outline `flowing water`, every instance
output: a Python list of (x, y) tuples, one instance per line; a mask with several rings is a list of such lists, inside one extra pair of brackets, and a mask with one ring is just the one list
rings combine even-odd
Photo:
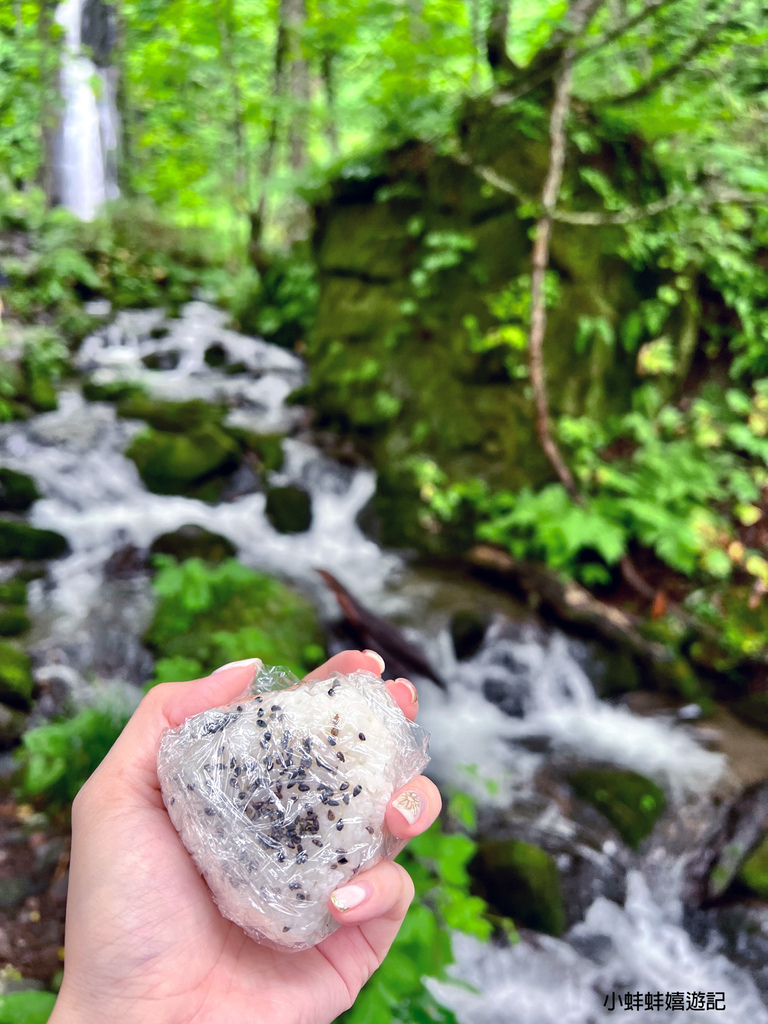
[[(244, 563), (279, 575), (309, 593), (329, 622), (338, 615), (335, 602), (313, 570), (327, 568), (368, 605), (402, 625), (408, 635), (424, 648), (448, 684), (447, 694), (425, 680), (420, 685), (423, 722), (432, 734), (432, 773), (438, 782), (472, 791), (483, 804), (481, 820), (490, 832), (528, 838), (553, 852), (564, 874), (572, 921), (562, 940), (525, 932), (519, 944), (506, 948), (479, 944), (467, 936), (455, 935), (455, 978), (474, 987), (429, 983), (462, 1024), (589, 1024), (623, 1012), (617, 997), (628, 992), (725, 992), (726, 1010), (632, 1010), (642, 1021), (768, 1022), (761, 991), (768, 992), (768, 978), (759, 966), (750, 973), (714, 924), (700, 921), (695, 942), (688, 931), (682, 892), (687, 862), (696, 854), (714, 812), (713, 797), (734, 787), (725, 757), (702, 747), (693, 729), (671, 714), (648, 717), (599, 699), (592, 682), (600, 668), (593, 649), (533, 620), (504, 596), (449, 573), (420, 569), (365, 537), (356, 520), (376, 489), (372, 471), (348, 468), (321, 454), (304, 429), (303, 411), (284, 404), (286, 396), (304, 380), (305, 369), (296, 355), (226, 329), (224, 314), (198, 301), (172, 322), (156, 311), (126, 312), (82, 343), (79, 367), (99, 380), (135, 379), (156, 396), (226, 402), (231, 423), (261, 431), (287, 431), (284, 466), (271, 483), (296, 483), (310, 492), (314, 517), (307, 533), (286, 535), (275, 532), (265, 514), (265, 494), (246, 479), (219, 505), (147, 492), (124, 449), (143, 423), (116, 418), (112, 405), (86, 402), (75, 389), (62, 392), (58, 411), (0, 426), (0, 454), (4, 463), (34, 476), (43, 497), (30, 510), (33, 524), (58, 530), (68, 538), (72, 551), (29, 589), (34, 622), (31, 648), (40, 680), (56, 676), (81, 704), (110, 694), (136, 702), (152, 660), (139, 641), (153, 610), (147, 578), (116, 579), (103, 574), (109, 556), (129, 543), (144, 549), (160, 534), (191, 522), (230, 537)], [(560, 768), (597, 761), (632, 768), (660, 782), (671, 804), (641, 854), (633, 854), (605, 830), (572, 814), (556, 788)], [(470, 659), (457, 663), (448, 628), (451, 612), (470, 607), (488, 613), (490, 625), (481, 649)], [(766, 918), (757, 914), (750, 941), (768, 941)], [(231, 369), (209, 367), (204, 356), (213, 345)], [(603, 1005), (615, 993), (615, 1012)]]

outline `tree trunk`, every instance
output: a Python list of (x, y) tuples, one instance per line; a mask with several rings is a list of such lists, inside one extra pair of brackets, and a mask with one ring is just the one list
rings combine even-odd
[(306, 0), (281, 0), (281, 19), (284, 23), (287, 37), (287, 56), (289, 76), (288, 87), (293, 107), (289, 131), (289, 159), (294, 170), (300, 170), (306, 162), (307, 127), (309, 100), (309, 67), (302, 50), (302, 43), (306, 18)]
[(486, 51), (489, 64), (495, 77), (505, 77), (515, 72), (516, 68), (507, 51), (507, 36), (508, 32), (510, 0), (491, 0), (490, 16), (486, 33)]
[(251, 184), (250, 159), (246, 135), (244, 107), (232, 42), (234, 31), (234, 0), (218, 0), (216, 13), (220, 42), (220, 52), (231, 98), (232, 114), (231, 131), (234, 144), (235, 168), (235, 190), (240, 211), (249, 214), (251, 206)]
[(55, 0), (41, 0), (37, 20), (37, 31), (40, 48), (40, 123), (41, 127), (42, 157), (38, 175), (38, 183), (44, 192), (47, 206), (51, 206), (55, 201), (55, 162), (56, 152), (55, 143), (58, 121), (55, 97), (58, 93), (57, 82), (58, 62), (56, 45), (51, 33), (57, 4)]
[(332, 153), (336, 156), (339, 152), (339, 146), (338, 127), (336, 121), (336, 97), (334, 71), (335, 54), (329, 45), (322, 49), (321, 62), (321, 74), (325, 96), (327, 117), (326, 132)]
[(119, 125), (119, 133), (117, 163), (117, 179), (121, 194), (130, 196), (133, 192), (132, 181), (135, 156), (133, 146), (133, 121), (128, 92), (126, 59), (127, 49), (127, 22), (122, 0), (115, 7), (116, 22), (115, 27), (115, 102)]

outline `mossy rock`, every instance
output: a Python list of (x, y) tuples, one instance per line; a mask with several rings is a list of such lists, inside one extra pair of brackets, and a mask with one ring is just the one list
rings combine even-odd
[[(154, 582), (160, 596), (153, 622), (144, 639), (159, 658), (156, 673), (171, 664), (174, 677), (179, 678), (176, 666), (185, 665), (188, 678), (204, 675), (225, 663), (250, 657), (259, 657), (267, 664), (282, 664), (301, 675), (323, 661), (325, 653), (325, 639), (315, 609), (306, 598), (273, 578), (250, 569), (231, 558), (217, 565), (206, 564), (199, 558), (161, 568)], [(201, 597), (197, 610), (190, 609), (184, 597), (192, 587)]]
[(19, 635), (27, 630), (30, 626), (30, 621), (26, 613), (23, 608), (16, 606), (8, 606), (4, 607), (0, 606), (0, 636), (14, 636)]
[(0, 584), (0, 602), (6, 604), (21, 606), (25, 606), (27, 601), (27, 583), (19, 574), (11, 579)]
[(34, 684), (29, 657), (22, 651), (6, 642), (0, 640), (0, 700), (12, 707), (25, 709), (30, 705)]
[(736, 716), (746, 723), (768, 732), (768, 691), (759, 691), (746, 695), (731, 705), (731, 709)]
[(132, 394), (118, 401), (117, 413), (120, 417), (141, 419), (157, 430), (171, 432), (187, 432), (208, 424), (219, 425), (225, 411), (222, 407), (210, 404), (198, 399), (179, 402), (167, 401), (149, 397), (143, 394)]
[(473, 657), (477, 652), (482, 644), (490, 621), (487, 615), (472, 609), (463, 609), (454, 613), (450, 622), (450, 632), (457, 661), (465, 660)]
[(26, 390), (26, 396), (29, 403), (37, 412), (47, 412), (56, 410), (58, 407), (58, 399), (56, 391), (51, 381), (45, 378), (33, 378), (29, 383)]
[(261, 434), (242, 428), (224, 426), (224, 431), (240, 443), (244, 450), (254, 453), (258, 458), (261, 469), (265, 472), (279, 471), (282, 467), (284, 460), (284, 455), (282, 447), (283, 434)]
[(83, 382), (82, 387), (82, 393), (84, 398), (89, 401), (95, 401), (118, 402), (122, 400), (144, 394), (143, 388), (138, 384), (126, 381), (115, 381), (99, 383), (91, 379)]
[(33, 560), (42, 560), (60, 557), (68, 551), (68, 543), (62, 535), (54, 531), (36, 528), (24, 522), (0, 518), (0, 559), (21, 558)]
[(240, 460), (240, 449), (236, 442), (213, 424), (207, 424), (185, 434), (174, 434), (150, 428), (136, 437), (125, 454), (134, 461), (141, 477), (148, 489), (158, 494), (186, 494), (196, 484), (217, 473), (232, 472)]
[(0, 703), (0, 750), (9, 748), (14, 746), (25, 731), (27, 720), (27, 715), (19, 710)]
[(503, 915), (513, 918), (516, 923), (554, 936), (562, 935), (565, 925), (565, 915), (559, 870), (553, 858), (538, 846), (517, 840), (496, 840), (482, 842), (470, 866), (470, 872), (482, 885), (487, 900)]
[(652, 830), (658, 818), (666, 806), (666, 799), (663, 791), (656, 783), (633, 771), (610, 768), (581, 769), (570, 774), (568, 780), (578, 796), (587, 801), (603, 814), (616, 829), (625, 843), (636, 850), (640, 843)]
[(265, 512), (272, 525), (278, 532), (286, 534), (305, 532), (310, 528), (312, 520), (312, 507), (310, 495), (303, 489), (293, 485), (273, 488), (268, 491), (267, 495)]
[(0, 467), (0, 511), (6, 511), (19, 512), (27, 510), (40, 496), (33, 478), (27, 475), (6, 467)]
[(229, 539), (195, 524), (186, 524), (174, 531), (160, 535), (150, 545), (150, 555), (162, 554), (170, 556), (181, 562), (191, 558), (197, 558), (210, 563), (216, 564), (236, 555), (236, 547)]
[(764, 835), (759, 843), (742, 864), (737, 876), (740, 881), (755, 894), (764, 899), (768, 899), (768, 835)]

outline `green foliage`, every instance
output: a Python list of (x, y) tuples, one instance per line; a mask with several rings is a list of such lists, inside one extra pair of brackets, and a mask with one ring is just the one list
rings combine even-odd
[(51, 992), (34, 991), (15, 992), (0, 996), (0, 1024), (46, 1024), (52, 1012), (57, 997)]
[(260, 657), (265, 663), (285, 665), (300, 677), (323, 660), (324, 645), (313, 608), (305, 599), (272, 578), (249, 569), (232, 558), (214, 566), (195, 558), (179, 563), (167, 556), (155, 556), (159, 569), (153, 584), (160, 600), (147, 639), (159, 655), (154, 682), (167, 681), (179, 670), (186, 679), (203, 676), (223, 664), (248, 657)]
[(305, 336), (313, 321), (318, 295), (317, 272), (314, 262), (295, 247), (288, 255), (277, 254), (271, 257), (268, 268), (261, 277), (253, 269), (246, 270), (234, 281), (225, 285), (219, 299), (230, 310), (241, 329), (258, 335), (273, 343), (291, 347)]
[(43, 799), (48, 805), (61, 806), (71, 803), (78, 791), (106, 755), (124, 727), (129, 715), (117, 708), (105, 704), (100, 707), (85, 708), (71, 719), (39, 726), (25, 733), (16, 755), (21, 764), (22, 773), (18, 796), (25, 799)]
[[(429, 830), (411, 841), (398, 860), (408, 871), (414, 883), (415, 895), (402, 927), (384, 963), (364, 988), (352, 1008), (339, 1019), (344, 1024), (422, 1024), (456, 1024), (453, 1014), (434, 1000), (423, 983), (423, 977), (447, 979), (446, 968), (453, 962), (448, 929), (470, 934), (483, 941), (488, 940), (496, 927), (501, 926), (512, 942), (516, 937), (513, 925), (505, 919), (490, 921), (487, 903), (470, 892), (471, 881), (467, 868), (477, 849), (475, 842), (465, 833), (447, 831), (446, 823), (439, 819)], [(452, 795), (449, 807), (449, 820), (456, 812), (465, 820), (474, 822), (474, 803), (465, 793)]]

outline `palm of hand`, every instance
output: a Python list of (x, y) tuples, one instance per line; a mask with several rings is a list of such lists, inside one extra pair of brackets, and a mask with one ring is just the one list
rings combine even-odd
[[(234, 669), (189, 684), (165, 684), (150, 692), (111, 751), (78, 796), (73, 807), (73, 836), (66, 932), (65, 979), (50, 1024), (112, 1020), (131, 1024), (327, 1024), (352, 1003), (361, 987), (383, 959), (396, 934), (414, 892), (406, 871), (388, 860), (359, 874), (356, 887), (368, 890), (364, 903), (348, 911), (330, 910), (343, 926), (311, 950), (285, 954), (254, 942), (221, 915), (166, 812), (157, 780), (157, 750), (163, 730), (204, 709), (226, 703), (242, 693), (251, 678), (243, 669)], [(390, 803), (386, 821), (393, 834), (405, 840), (427, 828), (439, 813), (440, 797), (432, 782), (420, 776), (408, 783), (409, 797), (418, 796), (422, 809), (417, 822), (409, 824)], [(371, 667), (361, 652), (345, 652), (317, 670), (317, 674)], [(407, 717), (416, 716), (413, 686), (402, 682), (388, 685)]]

